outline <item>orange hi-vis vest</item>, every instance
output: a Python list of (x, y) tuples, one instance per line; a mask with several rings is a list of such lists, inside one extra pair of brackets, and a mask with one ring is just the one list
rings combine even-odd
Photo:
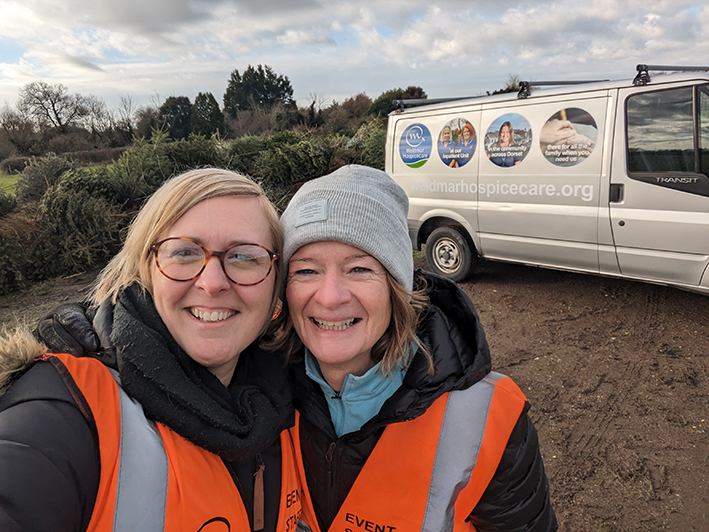
[[(50, 362), (62, 373), (67, 369), (92, 411), (85, 416), (93, 416), (98, 434), (100, 457), (100, 476), (98, 492), (87, 532), (119, 532), (141, 530), (149, 531), (218, 532), (250, 530), (249, 519), (238, 489), (222, 459), (188, 441), (164, 425), (147, 420), (140, 404), (129, 397), (116, 381), (117, 374), (95, 359), (60, 354), (41, 357)], [(295, 531), (301, 510), (301, 495), (294, 457), (294, 447), (288, 430), (281, 433), (282, 473), (277, 532)]]
[[(367, 460), (330, 527), (329, 532), (419, 532), (474, 531), (474, 527), (466, 520), (478, 502), (495, 473), (511, 434), (525, 406), (526, 398), (517, 385), (508, 377), (493, 372), (468, 389), (455, 391), (442, 395), (420, 416), (412, 420), (388, 425)], [(303, 493), (303, 513), (301, 518), (315, 532), (320, 532), (309, 491), (306, 484), (300, 445), (298, 413), (295, 426), (292, 430)]]

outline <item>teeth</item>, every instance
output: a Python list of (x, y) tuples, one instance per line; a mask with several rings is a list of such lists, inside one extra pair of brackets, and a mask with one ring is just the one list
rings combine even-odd
[(355, 318), (353, 318), (346, 320), (331, 322), (320, 320), (313, 318), (313, 320), (318, 327), (325, 330), (343, 330), (347, 329), (353, 325), (355, 321)]
[(237, 313), (233, 310), (224, 311), (220, 311), (204, 312), (198, 309), (192, 308), (190, 310), (191, 314), (197, 318), (201, 321), (206, 322), (216, 322), (224, 320)]

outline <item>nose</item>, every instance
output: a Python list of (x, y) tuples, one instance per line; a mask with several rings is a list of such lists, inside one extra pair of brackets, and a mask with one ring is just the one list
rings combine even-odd
[(331, 272), (326, 272), (323, 276), (322, 281), (318, 287), (313, 299), (324, 308), (333, 309), (350, 301), (352, 296), (343, 279), (335, 273)]
[(208, 261), (204, 269), (195, 282), (195, 286), (203, 290), (210, 295), (216, 294), (222, 291), (227, 290), (231, 287), (231, 283), (224, 272), (221, 265), (220, 259), (217, 257), (211, 257)]

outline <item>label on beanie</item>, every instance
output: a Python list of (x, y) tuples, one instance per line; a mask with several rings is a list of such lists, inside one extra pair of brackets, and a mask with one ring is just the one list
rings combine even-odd
[(327, 211), (328, 204), (327, 199), (323, 199), (301, 204), (296, 211), (295, 221), (294, 223), (296, 227), (319, 221), (323, 221), (327, 220)]

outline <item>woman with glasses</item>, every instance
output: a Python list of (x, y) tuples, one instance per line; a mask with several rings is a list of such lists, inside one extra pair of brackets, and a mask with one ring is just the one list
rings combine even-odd
[(148, 201), (132, 223), (123, 248), (101, 273), (93, 289), (91, 302), (100, 307), (92, 323), (97, 335), (95, 353), (78, 358), (69, 354), (49, 354), (28, 334), (18, 333), (0, 342), (0, 385), (7, 388), (0, 398), (0, 530), (97, 530), (182, 530), (186, 531), (251, 530), (282, 531), (293, 529), (300, 512), (299, 490), (288, 427), (294, 423), (290, 389), (276, 357), (259, 349), (255, 342), (279, 310), (279, 274), (275, 265), (284, 242), (278, 216), (259, 186), (242, 176), (224, 170), (204, 169), (185, 173), (165, 183)]

